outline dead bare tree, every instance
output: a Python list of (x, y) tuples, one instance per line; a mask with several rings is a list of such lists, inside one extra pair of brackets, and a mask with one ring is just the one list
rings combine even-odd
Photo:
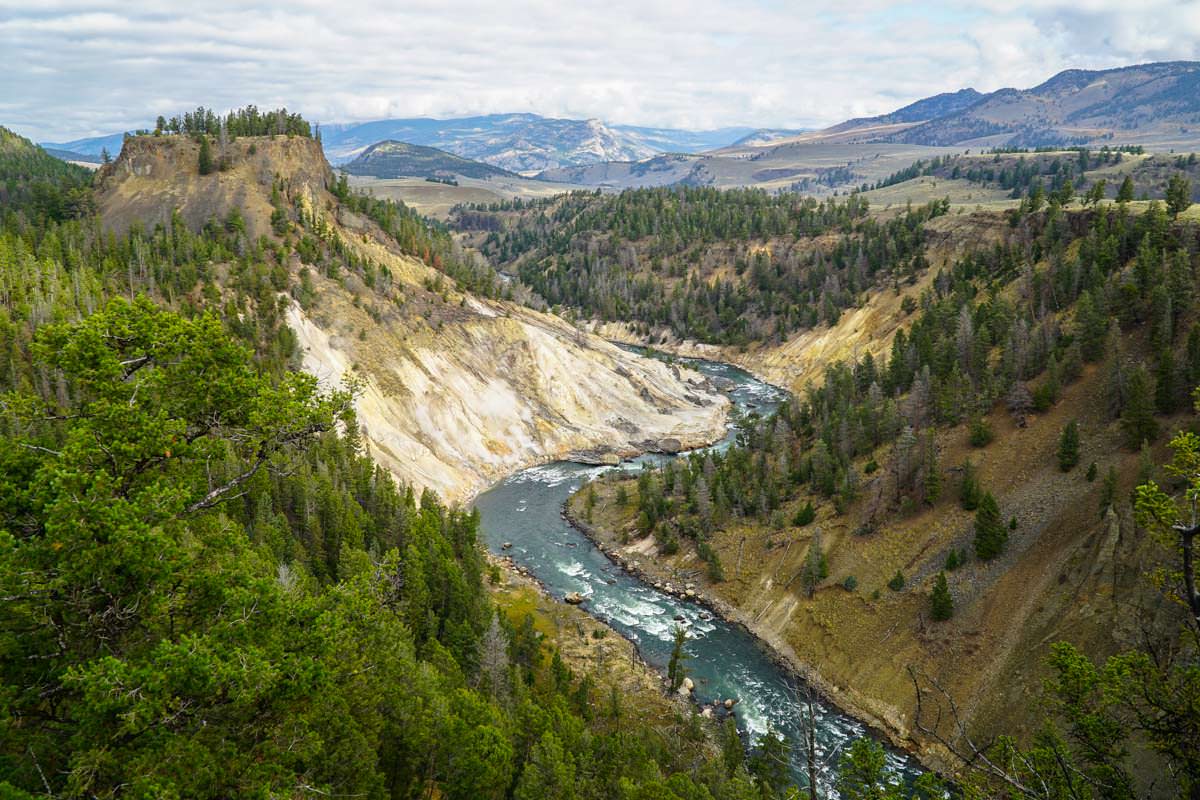
[(978, 742), (970, 735), (958, 705), (951, 694), (935, 679), (909, 665), (907, 669), (916, 693), (915, 730), (941, 745), (966, 769), (1005, 786), (1012, 795), (1033, 800), (1050, 800), (1068, 796), (1077, 800), (1083, 800), (1077, 789), (1087, 783), (1105, 797), (1114, 787), (1101, 783), (1075, 766), (1070, 756), (1053, 740), (1047, 741), (1046, 746), (1051, 752), (1051, 775), (1043, 765), (1036, 763), (1018, 747), (999, 747), (1000, 739), (993, 737), (984, 742)]

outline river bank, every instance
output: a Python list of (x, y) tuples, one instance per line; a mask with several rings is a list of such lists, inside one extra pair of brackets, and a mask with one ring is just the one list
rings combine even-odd
[[(604, 530), (581, 519), (568, 500), (563, 509), (563, 518), (611, 560), (632, 576), (663, 592), (705, 608), (729, 624), (739, 626), (766, 648), (778, 666), (786, 670), (795, 678), (813, 687), (827, 702), (864, 723), (877, 735), (920, 762), (926, 769), (937, 771), (945, 769), (945, 762), (912, 738), (909, 730), (890, 717), (874, 713), (851, 693), (828, 680), (812, 665), (800, 659), (792, 647), (777, 634), (760, 625), (741, 610), (694, 582), (679, 583), (679, 577), (667, 574), (661, 563), (647, 557), (645, 561), (633, 555), (646, 556), (645, 540), (624, 545), (619, 542), (614, 532)], [(653, 538), (647, 537), (652, 545)]]
[[(670, 659), (676, 625), (688, 629), (689, 670), (694, 681), (694, 698), (701, 708), (712, 708), (714, 718), (725, 700), (738, 699), (734, 712), (740, 729), (753, 738), (774, 730), (798, 742), (804, 728), (796, 698), (796, 675), (805, 673), (778, 655), (783, 649), (757, 637), (731, 614), (720, 614), (662, 591), (623, 568), (564, 517), (564, 503), (587, 481), (609, 470), (631, 471), (672, 458), (670, 454), (648, 454), (614, 467), (558, 462), (520, 471), (478, 496), (473, 504), (481, 513), (481, 536), (493, 553), (511, 557), (514, 565), (524, 569), (554, 598), (577, 597), (586, 611), (635, 644), (646, 664), (663, 673)], [(787, 394), (726, 363), (697, 362), (690, 365), (725, 387), (730, 398), (744, 413), (771, 414)], [(848, 742), (873, 733), (865, 722), (818, 698), (816, 713), (819, 756), (832, 764)], [(899, 748), (888, 751), (888, 763), (896, 772), (912, 777), (920, 771), (916, 760)], [(805, 782), (803, 755), (794, 752), (791, 767), (797, 783)], [(736, 431), (731, 428), (715, 447), (730, 444)], [(828, 687), (824, 694), (836, 699), (836, 687)]]

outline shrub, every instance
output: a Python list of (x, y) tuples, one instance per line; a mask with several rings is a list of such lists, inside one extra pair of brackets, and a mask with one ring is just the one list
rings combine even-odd
[(976, 417), (971, 422), (969, 428), (969, 441), (970, 445), (977, 448), (981, 448), (986, 446), (992, 442), (994, 438), (994, 433), (988, 421), (982, 417)]
[(802, 527), (812, 523), (815, 519), (815, 510), (810, 500), (803, 507), (798, 510), (793, 519), (793, 524), (797, 527)]
[(962, 563), (957, 549), (952, 549), (948, 554), (945, 561), (944, 568), (947, 571), (952, 571), (958, 568)]
[(889, 589), (897, 592), (903, 589), (905, 585), (905, 578), (902, 572), (898, 570), (891, 580), (887, 584)]
[(856, 576), (850, 575), (845, 578), (842, 584), (845, 590), (853, 593), (857, 588), (858, 582)]
[(1041, 385), (1034, 390), (1032, 397), (1033, 409), (1040, 413), (1044, 412), (1051, 408), (1057, 400), (1058, 396), (1058, 387), (1049, 381)]
[(1089, 483), (1094, 481), (1096, 479), (1098, 472), (1098, 468), (1096, 462), (1091, 462), (1087, 471), (1086, 475), (1086, 479)]

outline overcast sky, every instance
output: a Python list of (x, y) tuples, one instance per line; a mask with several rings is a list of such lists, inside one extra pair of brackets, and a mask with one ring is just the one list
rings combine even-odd
[(147, 126), (159, 114), (169, 115), (202, 104), (224, 110), (251, 102), (263, 107), (283, 105), (321, 122), (520, 111), (648, 125), (684, 127), (813, 127), (887, 111), (923, 96), (970, 86), (986, 92), (1004, 86), (1029, 87), (1068, 67), (1101, 68), (1158, 60), (1200, 59), (1200, 0), (966, 0), (917, 4), (871, 0), (802, 2), (798, 0), (484, 0), (333, 0), (288, 2), (75, 2), (55, 0), (0, 0), (0, 123), (38, 140), (62, 140)]

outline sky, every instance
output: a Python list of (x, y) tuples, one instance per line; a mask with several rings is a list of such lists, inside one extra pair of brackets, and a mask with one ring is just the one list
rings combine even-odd
[(921, 97), (971, 86), (983, 92), (1007, 86), (1028, 88), (1067, 68), (1105, 68), (1161, 60), (1200, 60), (1200, 0), (960, 0), (956, 2), (902, 3), (879, 0), (485, 0), (294, 0), (287, 2), (208, 1), (0, 0), (0, 123), (38, 141), (60, 141), (150, 126), (157, 115), (170, 116), (202, 104), (222, 111), (247, 104), (288, 108), (321, 123), (418, 116), (451, 116), (518, 111), (661, 127), (820, 127), (849, 118), (887, 112)]

